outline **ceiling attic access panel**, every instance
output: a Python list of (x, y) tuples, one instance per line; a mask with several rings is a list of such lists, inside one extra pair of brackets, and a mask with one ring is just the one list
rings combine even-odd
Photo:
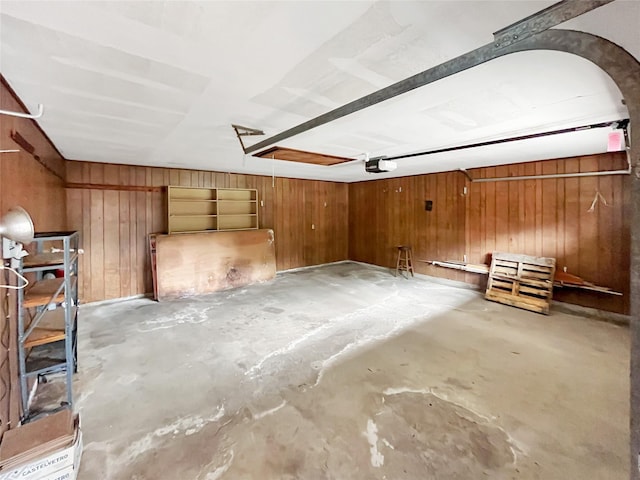
[(353, 159), (349, 158), (324, 154), (276, 146), (265, 150), (256, 154), (255, 156), (262, 158), (274, 159), (286, 161), (311, 164), (325, 166), (330, 166), (353, 161)]

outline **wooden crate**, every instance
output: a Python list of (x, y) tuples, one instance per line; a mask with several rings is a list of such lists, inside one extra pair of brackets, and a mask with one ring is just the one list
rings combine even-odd
[(499, 252), (493, 252), (485, 297), (486, 299), (548, 315), (553, 289), (553, 282), (555, 271), (556, 258), (541, 257)]

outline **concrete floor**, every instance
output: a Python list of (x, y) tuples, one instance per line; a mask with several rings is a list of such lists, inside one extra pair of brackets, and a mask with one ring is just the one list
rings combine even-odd
[(178, 479), (182, 480), (249, 479), (621, 479), (629, 476), (629, 329), (556, 311), (545, 316), (485, 301), (480, 293), (430, 281), (427, 277), (395, 278), (383, 269), (349, 262), (282, 274), (271, 282), (195, 299), (159, 304), (145, 299), (82, 308), (76, 397), (86, 443), (79, 479)]

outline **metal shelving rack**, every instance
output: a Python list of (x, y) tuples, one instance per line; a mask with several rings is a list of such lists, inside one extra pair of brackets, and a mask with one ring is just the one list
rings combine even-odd
[[(75, 232), (56, 232), (36, 233), (34, 241), (37, 252), (24, 258), (19, 268), (21, 274), (34, 272), (37, 280), (27, 291), (18, 290), (18, 351), (23, 423), (31, 417), (30, 406), (29, 380), (34, 379), (38, 384), (52, 374), (64, 373), (66, 395), (60, 406), (53, 411), (73, 407), (73, 392), (72, 377), (77, 368), (77, 334), (79, 233)], [(35, 351), (44, 346), (50, 346), (55, 342), (64, 342), (64, 358), (38, 358)], [(61, 271), (63, 276), (47, 279), (42, 279), (47, 271)], [(49, 252), (45, 251), (45, 244), (52, 247)]]

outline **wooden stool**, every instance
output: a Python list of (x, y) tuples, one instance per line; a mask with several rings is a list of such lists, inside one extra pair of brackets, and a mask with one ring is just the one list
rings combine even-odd
[(396, 269), (395, 276), (397, 276), (399, 272), (407, 272), (406, 278), (408, 278), (408, 273), (411, 273), (411, 276), (414, 276), (414, 273), (412, 261), (412, 251), (411, 246), (400, 245), (396, 248), (398, 248), (398, 253)]

